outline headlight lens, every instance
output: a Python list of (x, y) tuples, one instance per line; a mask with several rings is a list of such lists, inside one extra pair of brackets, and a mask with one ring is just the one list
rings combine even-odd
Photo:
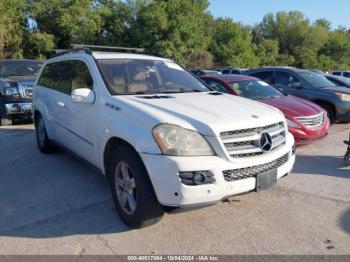
[(341, 93), (336, 93), (337, 96), (343, 101), (350, 101), (350, 95)]
[(288, 126), (290, 127), (297, 128), (301, 128), (301, 126), (300, 126), (296, 123), (288, 119), (286, 119), (287, 121)]
[(160, 124), (153, 129), (153, 135), (163, 154), (167, 155), (176, 156), (210, 156), (214, 155), (214, 152), (208, 143), (203, 136), (198, 133), (194, 131), (188, 130), (179, 126), (170, 124)]
[(17, 95), (19, 94), (18, 91), (17, 87), (7, 87), (5, 90), (5, 94), (9, 96), (13, 95)]

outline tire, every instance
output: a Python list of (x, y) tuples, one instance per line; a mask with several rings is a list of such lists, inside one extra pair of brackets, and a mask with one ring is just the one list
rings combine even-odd
[(1, 116), (1, 120), (0, 125), (3, 126), (10, 126), (14, 123), (13, 122), (11, 117), (5, 117)]
[(57, 147), (54, 145), (52, 143), (48, 137), (46, 129), (45, 124), (41, 116), (42, 115), (37, 115), (36, 119), (35, 117), (35, 122), (36, 138), (38, 147), (41, 152), (45, 154), (51, 153), (57, 151)]
[(8, 117), (4, 114), (3, 109), (3, 105), (0, 101), (0, 126), (11, 126), (13, 124), (12, 117)]
[(118, 146), (120, 147), (112, 149), (108, 171), (108, 175), (114, 204), (117, 211), (124, 223), (133, 228), (142, 228), (156, 223), (160, 220), (164, 213), (162, 208), (158, 201), (154, 191), (147, 172), (142, 161), (137, 153), (129, 146), (125, 145)]
[(331, 124), (334, 124), (336, 120), (336, 113), (334, 109), (331, 104), (323, 103), (322, 102), (317, 104), (321, 105), (320, 106), (326, 110)]

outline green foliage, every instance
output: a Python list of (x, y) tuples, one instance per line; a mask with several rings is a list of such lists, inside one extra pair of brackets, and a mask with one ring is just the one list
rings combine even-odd
[(350, 69), (350, 32), (348, 28), (340, 27), (333, 31), (331, 21), (321, 18), (311, 23), (300, 11), (282, 12), (266, 15), (260, 24), (253, 27), (248, 27), (229, 19), (215, 18), (207, 11), (209, 4), (208, 0), (35, 0), (0, 0), (0, 58), (25, 57), (43, 59), (49, 56), (53, 48), (66, 49), (73, 43), (78, 43), (134, 47), (144, 47), (149, 51), (158, 52), (190, 68), (233, 67), (253, 67), (271, 65), (288, 65), (306, 68), (318, 68), (323, 70)]

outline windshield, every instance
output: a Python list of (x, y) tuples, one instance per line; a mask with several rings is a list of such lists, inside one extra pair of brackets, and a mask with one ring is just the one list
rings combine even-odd
[(311, 85), (314, 87), (319, 88), (331, 87), (335, 87), (336, 85), (327, 79), (322, 75), (309, 71), (305, 71), (307, 72), (300, 72), (300, 76)]
[(7, 60), (9, 61), (4, 61), (0, 62), (0, 77), (19, 76), (32, 76), (37, 74), (41, 67), (43, 63), (44, 62), (38, 61), (24, 61), (26, 60), (20, 61), (15, 61)]
[(112, 95), (135, 94), (173, 93), (194, 92), (210, 91), (204, 84), (191, 74), (175, 63), (170, 61), (127, 59), (117, 59), (111, 60), (97, 60), (103, 75)]
[(233, 82), (229, 83), (229, 85), (232, 89), (235, 92), (239, 95), (243, 97), (250, 98), (248, 99), (261, 100), (271, 98), (281, 97), (285, 95), (284, 94), (268, 84), (266, 82), (254, 80), (244, 80), (246, 81), (241, 81)]

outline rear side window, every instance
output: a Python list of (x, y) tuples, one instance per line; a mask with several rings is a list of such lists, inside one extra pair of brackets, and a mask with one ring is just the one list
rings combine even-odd
[(251, 75), (264, 81), (270, 84), (274, 83), (273, 82), (273, 71), (266, 71), (264, 72), (259, 72), (251, 74)]
[(345, 77), (350, 77), (350, 72), (344, 72), (343, 75)]
[(70, 61), (64, 61), (52, 63), (45, 66), (38, 82), (38, 86), (39, 85), (55, 90), (62, 93), (70, 95), (73, 89), (83, 88), (87, 88), (92, 89), (93, 85), (92, 77), (87, 66), (84, 62), (76, 60), (72, 60)]

